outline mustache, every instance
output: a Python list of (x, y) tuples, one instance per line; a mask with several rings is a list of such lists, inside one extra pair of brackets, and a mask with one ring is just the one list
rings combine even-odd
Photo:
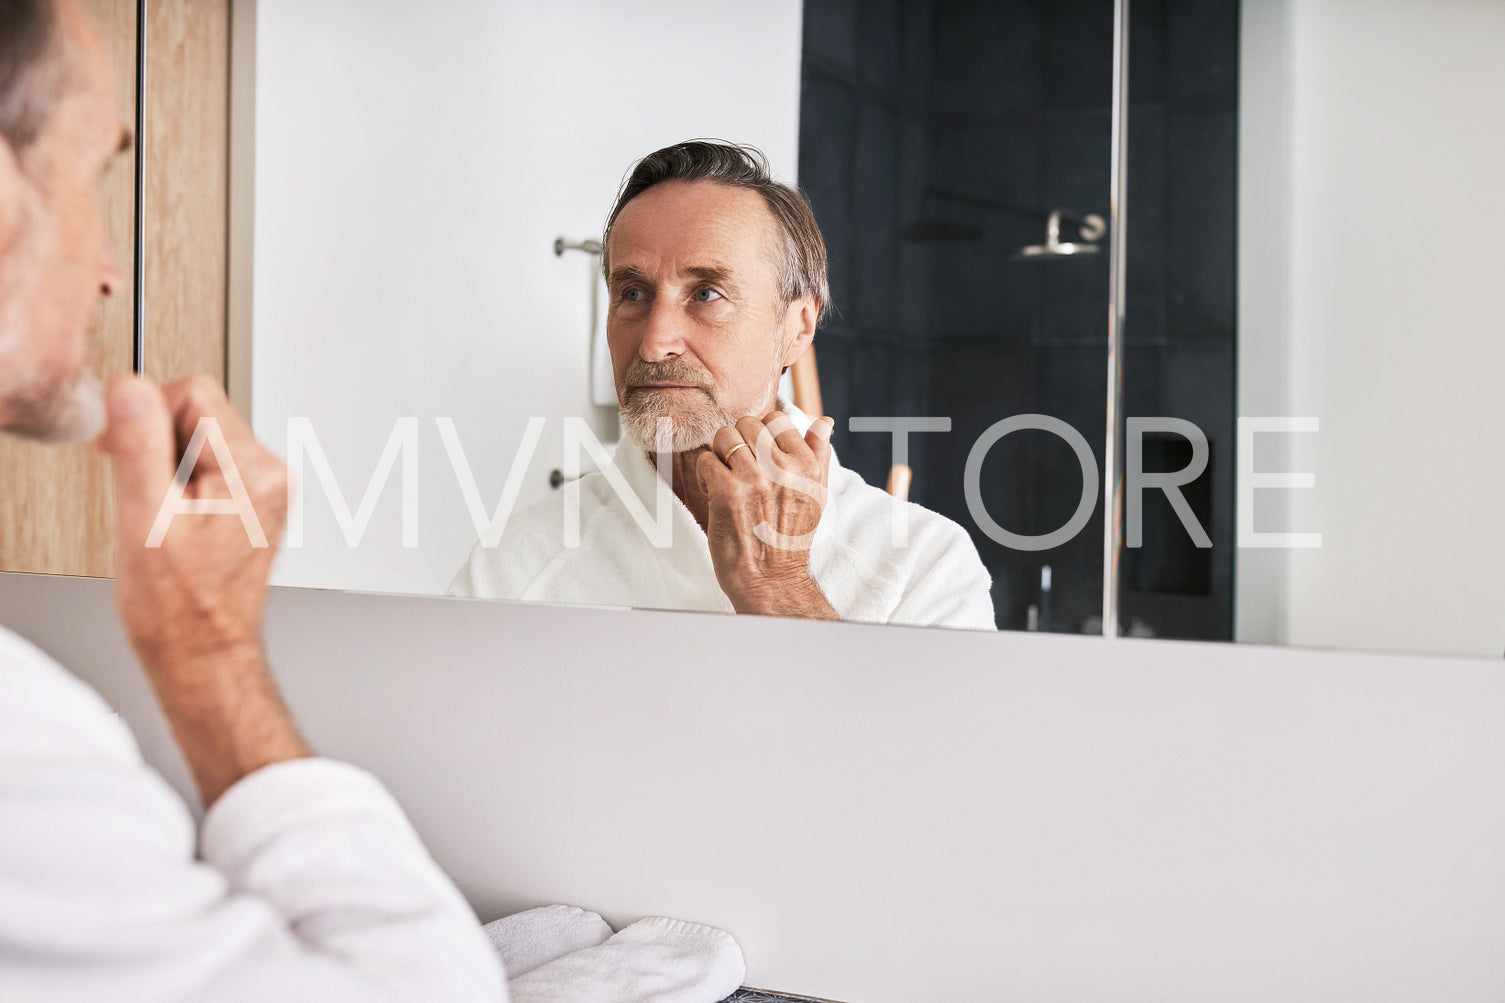
[(623, 379), (626, 395), (631, 395), (638, 386), (651, 383), (672, 383), (695, 387), (714, 399), (714, 388), (708, 373), (702, 368), (691, 363), (675, 360), (655, 364), (638, 358), (631, 364), (625, 373)]

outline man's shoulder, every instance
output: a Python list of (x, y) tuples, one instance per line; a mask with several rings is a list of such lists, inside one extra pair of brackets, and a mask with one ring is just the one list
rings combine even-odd
[(960, 524), (923, 506), (893, 497), (847, 470), (838, 470), (831, 478), (830, 530), (819, 557), (812, 550), (812, 566), (823, 589), (845, 592), (845, 605), (836, 606), (847, 618), (874, 622), (966, 627), (992, 626), (991, 579), (971, 537)]
[[(615, 531), (629, 526), (632, 520), (619, 495), (604, 473), (591, 472), (510, 516), (499, 539), (492, 547), (479, 540), (449, 589), (451, 595), (493, 598), (518, 598), (563, 556), (572, 553), (594, 553), (616, 541), (630, 540), (631, 534)], [(578, 498), (578, 533), (573, 546), (566, 541), (566, 524), (574, 498)]]
[(98, 699), (91, 689), (65, 670), (53, 659), (29, 641), (0, 624), (0, 667), (5, 683), (3, 692), (9, 697), (49, 696), (55, 693), (70, 693), (82, 697), (86, 694)]
[(971, 536), (963, 526), (946, 516), (911, 501), (895, 498), (886, 491), (868, 483), (860, 475), (843, 467), (833, 474), (831, 504), (838, 516), (842, 537), (866, 537), (877, 532), (888, 540), (893, 519), (905, 519), (908, 527), (907, 538), (911, 547), (963, 547), (976, 554)]
[(0, 755), (9, 760), (21, 756), (29, 757), (76, 756), (90, 753), (139, 759), (133, 736), (113, 714), (100, 695), (27, 640), (0, 625)]
[(571, 506), (578, 503), (571, 499), (578, 498), (580, 531), (583, 538), (591, 533), (598, 522), (628, 515), (620, 496), (602, 472), (591, 472), (581, 476), (576, 483), (563, 485), (544, 498), (514, 514), (508, 521), (497, 550), (507, 552), (551, 554), (565, 548), (564, 531)]

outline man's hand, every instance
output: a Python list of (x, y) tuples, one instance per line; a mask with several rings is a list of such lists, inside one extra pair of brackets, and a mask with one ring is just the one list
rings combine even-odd
[[(112, 460), (116, 497), (116, 601), (118, 612), (195, 777), (206, 808), (230, 785), (261, 766), (310, 754), (291, 721), (266, 670), (260, 635), (267, 580), (286, 516), (287, 474), (284, 465), (261, 445), (212, 379), (199, 375), (162, 388), (135, 377), (118, 377), (108, 390), (109, 426), (101, 444)], [(241, 518), (223, 514), (176, 514), (159, 546), (148, 546), (148, 539), (173, 482), (184, 447), (203, 418), (215, 418), (269, 545), (254, 547)], [(184, 486), (184, 499), (230, 498), (227, 475), (213, 449), (204, 448)]]
[(831, 451), (829, 441), (834, 422), (828, 418), (817, 419), (802, 438), (786, 414), (774, 410), (760, 419), (748, 416), (718, 431), (708, 451), (700, 456), (695, 471), (708, 498), (707, 535), (717, 579), (738, 612), (829, 619), (839, 618), (809, 574), (808, 553), (825, 506)]
[[(150, 670), (174, 670), (181, 662), (259, 650), (265, 587), (286, 513), (286, 471), (280, 461), (263, 448), (210, 377), (192, 377), (159, 390), (146, 380), (122, 376), (109, 386), (109, 428), (101, 444), (111, 456), (116, 490), (116, 597), (118, 610), (134, 648)], [(176, 515), (158, 548), (146, 544), (174, 479), (181, 453), (203, 417), (217, 420), (269, 545), (254, 548), (240, 519), (224, 515)], [(184, 499), (231, 497), (213, 449), (203, 449), (184, 489)]]

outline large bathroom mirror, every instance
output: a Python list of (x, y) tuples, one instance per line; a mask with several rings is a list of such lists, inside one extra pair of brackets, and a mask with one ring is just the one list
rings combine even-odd
[[(307, 419), (353, 519), (344, 521), (308, 462), (303, 536), (279, 558), (279, 584), (414, 593), (444, 593), (480, 535), (438, 419), (448, 422), (487, 518), (494, 513), (517, 463), (512, 510), (518, 513), (560, 491), (567, 468), (565, 419), (583, 420), (591, 438), (609, 449), (620, 436), (608, 371), (604, 396), (591, 382), (604, 325), (599, 258), (580, 246), (597, 239), (628, 167), (654, 149), (697, 136), (751, 143), (765, 151), (778, 178), (794, 181), (798, 167), (802, 9), (799, 0), (743, 5), (664, 0), (629, 7), (595, 0), (534, 4), (457, 0), (431, 5), (363, 0), (257, 0), (255, 24), (254, 232), (250, 404), (257, 433), (287, 455), (289, 419)], [(417, 443), (403, 459), (416, 482), (405, 514), (398, 468), (385, 488), (372, 478), (392, 434), (406, 420)], [(543, 420), (530, 456), (525, 440), (532, 419)], [(373, 486), (370, 510), (357, 511), (366, 487)], [(596, 460), (584, 451), (580, 468), (595, 470)], [(344, 529), (360, 525), (357, 547)]]
[[(778, 177), (805, 187), (830, 250), (834, 314), (815, 338), (819, 387), (841, 463), (881, 489), (895, 466), (891, 434), (851, 427), (851, 417), (948, 417), (951, 429), (910, 435), (908, 498), (964, 526), (990, 574), (996, 628), (1096, 633), (1102, 630), (1112, 214), (1124, 213), (1121, 462), (1178, 487), (1126, 493), (1141, 534), (1116, 560), (1119, 632), (1145, 636), (1494, 655), (1505, 653), (1505, 594), (1493, 502), (1505, 470), (1493, 430), (1505, 417), (1488, 380), (1500, 367), (1485, 310), (1505, 145), (1491, 111), (1505, 98), (1505, 72), (1490, 55), (1505, 39), (1505, 9), (1486, 0), (1361, 5), (1309, 0), (1131, 0), (1127, 22), (1126, 196), (1111, 205), (1116, 45), (1114, 0), (775, 0), (755, 6), (667, 0), (625, 8), (598, 0), (527, 4), (256, 0), (250, 142), (231, 183), (252, 206), (239, 228), (250, 360), (243, 398), (259, 434), (286, 455), (294, 427), (304, 467), (303, 527), (278, 563), (278, 584), (415, 593), (445, 592), (510, 483), (515, 512), (563, 490), (572, 472), (566, 418), (608, 448), (619, 437), (615, 408), (591, 378), (605, 316), (591, 249), (625, 172), (644, 153), (689, 137), (720, 137), (761, 147)], [(975, 445), (1000, 420), (1030, 414), (1057, 418), (1084, 443), (1098, 472), (1090, 517), (1076, 534), (1041, 551), (1002, 543), (975, 519), (966, 488)], [(1044, 537), (1071, 521), (1084, 499), (1082, 456), (1058, 431), (1027, 427), (997, 439), (970, 472), (989, 517), (1018, 536)]]

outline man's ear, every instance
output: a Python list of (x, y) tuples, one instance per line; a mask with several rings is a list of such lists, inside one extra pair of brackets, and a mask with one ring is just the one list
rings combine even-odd
[(819, 303), (814, 297), (807, 296), (798, 298), (791, 302), (786, 312), (784, 327), (786, 346), (781, 365), (786, 368), (792, 365), (804, 355), (809, 348), (814, 338), (819, 317)]

